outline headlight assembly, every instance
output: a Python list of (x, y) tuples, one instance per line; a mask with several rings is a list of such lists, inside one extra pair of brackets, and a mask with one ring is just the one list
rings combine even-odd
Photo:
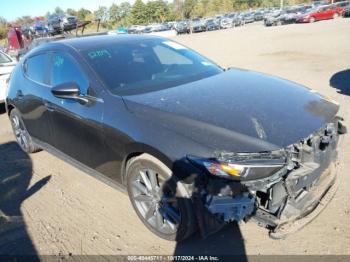
[(286, 166), (287, 160), (286, 156), (283, 153), (279, 152), (257, 153), (220, 153), (217, 157), (210, 159), (206, 159), (190, 156), (187, 157), (191, 162), (198, 166), (203, 168), (212, 175), (233, 180), (251, 180), (264, 178), (274, 174)]

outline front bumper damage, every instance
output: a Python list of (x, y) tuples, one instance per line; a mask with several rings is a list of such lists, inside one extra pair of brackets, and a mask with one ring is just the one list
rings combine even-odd
[[(286, 165), (274, 174), (266, 178), (254, 180), (238, 181), (232, 181), (222, 178), (210, 176), (203, 176), (196, 181), (195, 190), (193, 194), (193, 201), (200, 231), (203, 238), (221, 229), (225, 224), (235, 221), (252, 221), (268, 229), (271, 238), (284, 238), (289, 234), (297, 231), (313, 220), (324, 208), (334, 195), (337, 188), (336, 170), (337, 162), (337, 146), (340, 134), (346, 133), (346, 129), (341, 123), (341, 118), (335, 118), (335, 120), (303, 140), (284, 149), (287, 159)], [(234, 158), (240, 155), (236, 153), (225, 153), (225, 158)]]

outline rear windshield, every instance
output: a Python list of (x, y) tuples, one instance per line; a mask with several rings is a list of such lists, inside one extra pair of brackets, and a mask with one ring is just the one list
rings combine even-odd
[(94, 70), (101, 78), (112, 93), (119, 95), (128, 95), (137, 94), (159, 90), (187, 83), (212, 76), (220, 73), (224, 70), (212, 62), (189, 49), (177, 43), (162, 39), (148, 39), (144, 40), (110, 45), (94, 49), (81, 51), (83, 55)]

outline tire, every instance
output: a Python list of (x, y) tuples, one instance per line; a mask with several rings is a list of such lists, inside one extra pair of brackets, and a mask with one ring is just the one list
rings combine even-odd
[(334, 13), (333, 15), (333, 19), (335, 19), (339, 17), (339, 14), (338, 13)]
[(194, 215), (189, 194), (185, 187), (182, 183), (176, 181), (170, 169), (160, 161), (154, 157), (148, 154), (143, 154), (129, 160), (126, 167), (127, 183), (127, 187), (129, 198), (138, 216), (149, 230), (158, 236), (164, 239), (174, 241), (181, 241), (187, 238), (196, 231)]
[(17, 142), (23, 151), (27, 153), (34, 153), (40, 151), (41, 149), (33, 143), (32, 139), (25, 126), (22, 119), (21, 115), (17, 109), (12, 109), (10, 113), (10, 119), (13, 132), (16, 138)]
[(309, 21), (311, 22), (309, 23), (313, 23), (317, 20), (313, 17), (311, 17)]

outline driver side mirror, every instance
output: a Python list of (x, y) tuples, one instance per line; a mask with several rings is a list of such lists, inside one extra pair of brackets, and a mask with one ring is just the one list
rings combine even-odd
[(80, 89), (77, 83), (73, 82), (67, 82), (54, 86), (51, 90), (52, 94), (56, 97), (63, 99), (70, 99), (85, 103), (89, 102), (88, 101), (88, 99), (82, 96), (80, 96)]

